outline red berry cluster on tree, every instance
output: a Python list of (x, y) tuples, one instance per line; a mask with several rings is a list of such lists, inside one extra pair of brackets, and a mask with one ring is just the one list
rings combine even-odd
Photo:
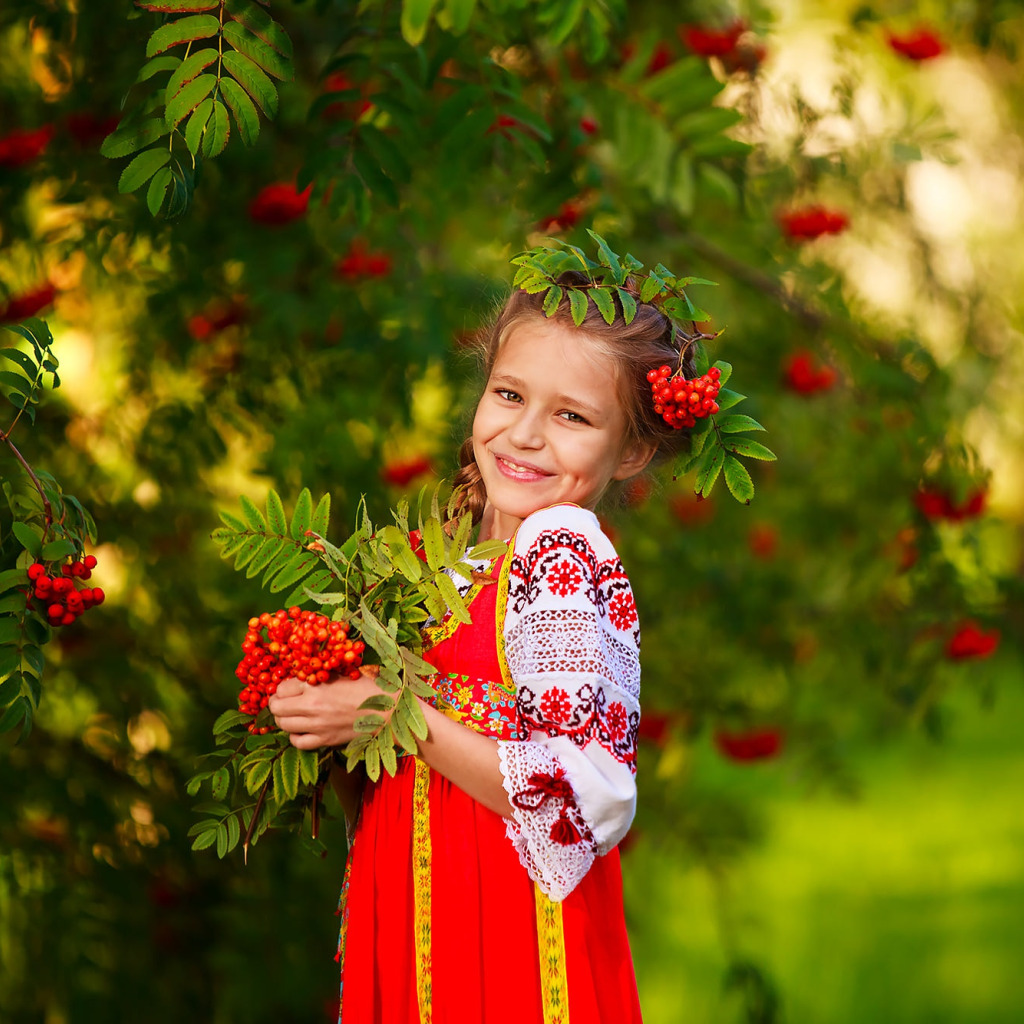
[(780, 212), (777, 216), (782, 231), (791, 242), (812, 241), (826, 234), (840, 234), (849, 227), (849, 217), (843, 211), (830, 209), (820, 205), (813, 205)]
[(717, 413), (720, 407), (715, 400), (719, 392), (720, 369), (713, 367), (705, 374), (693, 379), (686, 379), (680, 370), (673, 374), (671, 366), (664, 365), (647, 373), (647, 380), (651, 384), (655, 411), (671, 426), (677, 429), (694, 426), (697, 420)]
[(61, 565), (59, 574), (53, 576), (45, 564), (37, 562), (29, 566), (27, 573), (32, 586), (31, 596), (42, 606), (50, 626), (66, 626), (72, 623), (88, 609), (103, 603), (105, 595), (101, 588), (77, 587), (76, 580), (89, 580), (97, 562), (96, 556), (88, 555), (82, 560)]
[(957, 630), (949, 639), (946, 645), (946, 656), (953, 661), (987, 658), (998, 648), (1000, 640), (1000, 630), (982, 631), (974, 621), (968, 621), (961, 624)]
[(719, 729), (714, 736), (714, 742), (721, 754), (730, 760), (740, 762), (747, 762), (771, 759), (777, 756), (783, 748), (785, 738), (783, 733), (778, 727), (766, 727), (734, 732)]
[(914, 62), (920, 62), (936, 58), (946, 52), (947, 46), (940, 37), (932, 30), (925, 26), (919, 26), (914, 30), (902, 35), (891, 32), (887, 34), (887, 43), (893, 51), (903, 57)]
[[(240, 712), (255, 716), (264, 708), (282, 680), (293, 677), (313, 685), (328, 682), (334, 674), (342, 673), (352, 679), (358, 678), (365, 644), (348, 637), (348, 622), (332, 622), (322, 614), (296, 607), (271, 614), (266, 612), (249, 620), (247, 633), (242, 644), (243, 656), (236, 669), (236, 676), (242, 684), (238, 697)], [(249, 732), (268, 732), (268, 726), (257, 727), (254, 722), (249, 725)]]

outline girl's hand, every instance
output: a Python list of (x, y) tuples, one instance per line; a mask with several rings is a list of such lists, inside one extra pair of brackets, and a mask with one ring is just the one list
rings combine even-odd
[(313, 686), (294, 678), (283, 680), (269, 700), (268, 706), (279, 728), (288, 733), (292, 745), (300, 749), (314, 749), (327, 746), (343, 746), (355, 736), (354, 722), (362, 713), (358, 708), (367, 698), (383, 693), (376, 682), (377, 666), (362, 666), (360, 679), (339, 678), (324, 684)]

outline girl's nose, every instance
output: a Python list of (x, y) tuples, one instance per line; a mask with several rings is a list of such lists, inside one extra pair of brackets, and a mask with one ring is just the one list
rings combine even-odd
[(515, 421), (508, 431), (508, 436), (511, 443), (517, 447), (523, 449), (535, 450), (543, 447), (544, 440), (540, 415), (530, 410), (523, 410), (517, 417)]

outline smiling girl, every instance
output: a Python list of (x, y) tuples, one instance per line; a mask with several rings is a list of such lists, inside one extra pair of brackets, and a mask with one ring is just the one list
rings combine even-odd
[[(397, 773), (362, 789), (342, 898), (342, 1021), (346, 1024), (631, 1024), (641, 1017), (624, 918), (617, 846), (634, 818), (640, 671), (638, 619), (629, 580), (592, 510), (610, 485), (641, 472), (655, 455), (678, 446), (681, 436), (653, 410), (647, 372), (681, 359), (676, 329), (655, 305), (641, 302), (628, 325), (619, 306), (610, 325), (591, 307), (579, 327), (573, 321), (567, 292), (587, 279), (563, 274), (566, 295), (552, 316), (546, 316), (539, 297), (515, 291), (487, 336), (483, 352), (486, 381), (456, 480), (484, 539), (509, 540), (507, 555), (479, 566), (478, 579), (466, 592), (473, 623), (436, 622), (426, 630), (426, 657), (436, 668), (436, 699), (422, 706), (430, 729), (416, 757), (401, 757)], [(361, 702), (378, 691), (370, 673), (353, 683), (315, 687), (288, 679), (269, 702), (278, 724), (299, 748), (342, 745), (352, 739)]]

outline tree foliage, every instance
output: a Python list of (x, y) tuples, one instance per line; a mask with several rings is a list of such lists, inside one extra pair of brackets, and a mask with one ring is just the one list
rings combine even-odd
[[(735, 34), (726, 6), (508, 0), (254, 2), (153, 0), (126, 16), (118, 4), (7, 4), (0, 14), (0, 321), (16, 327), (0, 376), (18, 431), (4, 434), (0, 545), (0, 695), (6, 708), (0, 777), (11, 794), (0, 812), (0, 1011), (5, 1020), (153, 1019), (318, 1019), (334, 988), (328, 891), (341, 880), (344, 830), (328, 821), (323, 862), (269, 836), (248, 868), (193, 854), (186, 780), (232, 694), (236, 639), (261, 602), (256, 577), (299, 548), (291, 530), (272, 529), (269, 491), (296, 506), (304, 493), (329, 494), (334, 521), (353, 522), (362, 496), (374, 517), (399, 501), (417, 476), (448, 475), (477, 391), (466, 352), (513, 276), (507, 261), (552, 236), (586, 248), (588, 228), (644, 263), (719, 282), (698, 319), (712, 360), (735, 365), (748, 412), (722, 410), (714, 440), (676, 482), (666, 467), (601, 510), (633, 580), (643, 625), (644, 719), (637, 834), (720, 878), (757, 837), (758, 803), (718, 802), (688, 770), (690, 752), (709, 738), (736, 762), (781, 757), (801, 783), (851, 788), (843, 751), (852, 738), (944, 729), (943, 695), (953, 686), (988, 691), (992, 663), (1020, 656), (1019, 495), (1011, 471), (1021, 367), (1008, 339), (1019, 333), (1017, 236), (994, 204), (1014, 192), (1020, 102), (1010, 71), (1021, 37), (1006, 3), (959, 6), (942, 30), (958, 54), (921, 61), (886, 40), (911, 24), (834, 13), (815, 49), (828, 88), (814, 88), (797, 42), (767, 3)], [(109, 600), (86, 621), (55, 631), (25, 610), (22, 588), (32, 558), (64, 560), (94, 549)], [(754, 935), (731, 936), (729, 984), (742, 995), (749, 1019), (774, 1019), (779, 1006)], [(262, 519), (244, 543), (243, 580), (208, 539), (242, 492)], [(955, 80), (992, 101), (987, 116), (960, 117)], [(752, 505), (706, 497), (712, 473)], [(778, 462), (751, 436), (766, 423)]]

